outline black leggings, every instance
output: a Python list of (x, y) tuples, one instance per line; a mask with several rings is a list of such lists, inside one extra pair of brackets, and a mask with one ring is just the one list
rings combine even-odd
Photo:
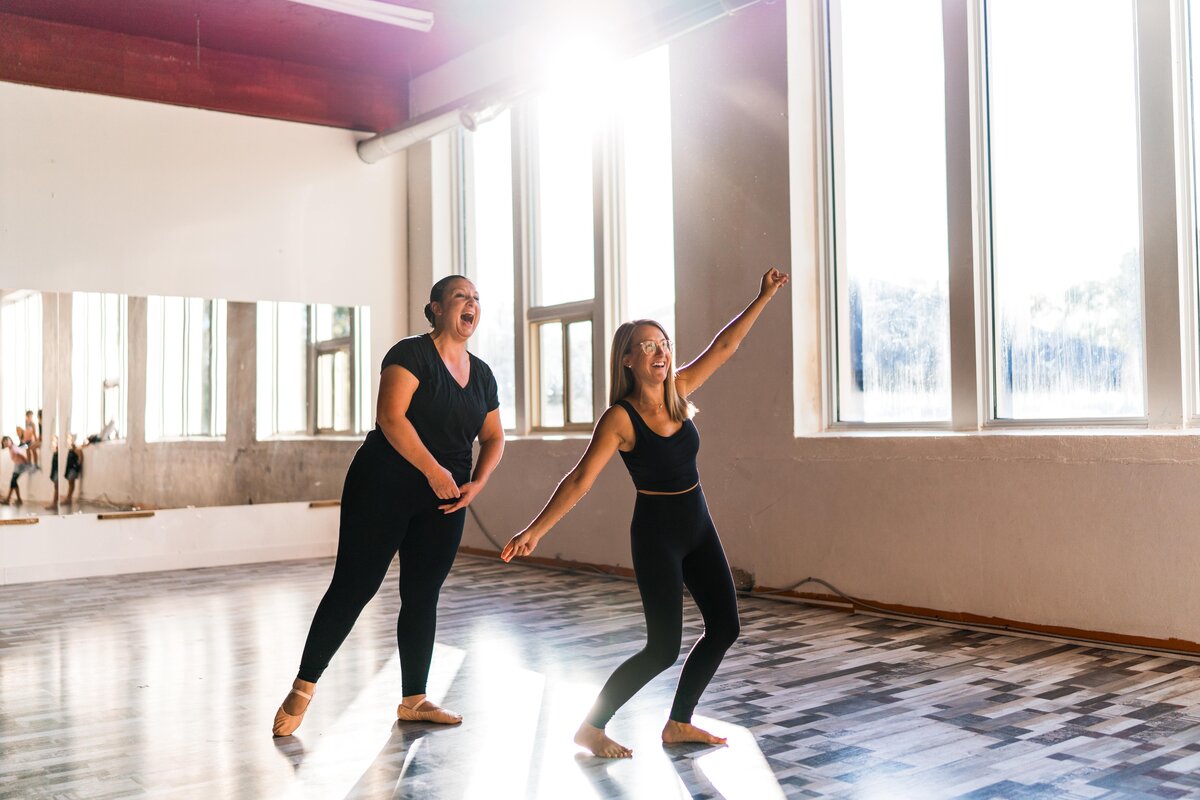
[(715, 673), (727, 649), (733, 644), (740, 632), (735, 587), (702, 491), (698, 488), (683, 495), (638, 495), (631, 526), (632, 557), (647, 624), (647, 646), (620, 665), (607, 681), (587, 719), (588, 724), (603, 729), (615, 712), (649, 681), (675, 663), (682, 645), (682, 588), (686, 586), (703, 616), (705, 631), (685, 660), (669, 719), (689, 723), (700, 696)]
[(364, 607), (377, 592), (397, 552), (400, 557), (399, 588), (401, 603), (396, 630), (402, 674), (402, 694), (407, 696), (425, 693), (435, 637), (437, 604), (441, 587), (449, 572), (461, 540), (466, 513), (465, 508), (446, 516), (437, 506), (448, 502), (437, 498), (423, 475), (395, 452), (379, 432), (372, 431), (353, 459), (343, 489), (338, 550), (332, 580), (315, 613), (303, 652), (298, 678), (316, 683), (349, 632)]

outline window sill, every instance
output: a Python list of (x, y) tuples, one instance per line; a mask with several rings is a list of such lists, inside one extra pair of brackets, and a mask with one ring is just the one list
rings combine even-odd
[(593, 431), (536, 431), (525, 434), (516, 434), (505, 430), (505, 442), (531, 441), (586, 441), (590, 439)]
[(1121, 438), (1132, 437), (1143, 438), (1160, 436), (1185, 437), (1200, 435), (1200, 426), (1178, 427), (1152, 427), (1134, 422), (1124, 426), (1108, 424), (1069, 426), (1061, 425), (1044, 426), (1008, 424), (973, 430), (957, 430), (946, 428), (835, 428), (814, 432), (797, 434), (795, 439), (835, 439), (910, 438), (1027, 437), (1100, 437)]
[(226, 441), (226, 436), (190, 436), (186, 437), (147, 439), (145, 443), (149, 445), (189, 443), (222, 443)]
[(286, 442), (351, 442), (360, 443), (367, 432), (363, 432), (350, 434), (287, 434), (256, 438), (257, 442), (263, 443)]

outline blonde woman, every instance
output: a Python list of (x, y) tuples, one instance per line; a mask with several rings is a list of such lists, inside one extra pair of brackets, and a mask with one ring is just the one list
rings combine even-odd
[(679, 655), (682, 633), (682, 588), (686, 586), (704, 617), (705, 631), (686, 658), (670, 716), (661, 734), (665, 743), (694, 742), (723, 745), (726, 740), (691, 725), (692, 711), (739, 631), (736, 595), (730, 571), (700, 485), (696, 463), (699, 441), (689, 397), (734, 354), (766, 305), (788, 280), (787, 275), (773, 268), (762, 277), (758, 296), (724, 328), (700, 356), (675, 372), (672, 345), (661, 325), (648, 319), (621, 324), (614, 336), (611, 354), (611, 406), (605, 411), (581, 460), (560, 483), (539, 515), (506, 545), (500, 557), (505, 561), (532, 553), (541, 539), (586, 494), (615, 451), (620, 453), (638, 492), (630, 531), (632, 559), (647, 622), (647, 646), (619, 666), (606, 683), (574, 740), (600, 758), (630, 757), (633, 751), (607, 737), (604, 728), (616, 711), (654, 677), (671, 666)]

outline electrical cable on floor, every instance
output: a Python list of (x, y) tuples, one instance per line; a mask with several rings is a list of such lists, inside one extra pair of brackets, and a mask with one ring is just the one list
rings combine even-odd
[[(475, 522), (485, 537), (497, 550), (502, 551), (505, 545), (497, 541), (491, 534), (483, 523), (473, 505), (468, 505), (467, 508)], [(543, 565), (523, 561), (522, 564), (529, 566), (541, 567), (561, 571), (584, 572), (581, 570), (563, 566)], [(585, 565), (589, 571), (583, 574), (596, 574), (622, 578), (624, 577), (606, 571), (592, 565)]]
[(503, 550), (504, 545), (496, 541), (482, 522), (478, 514), (473, 505), (468, 505), (467, 509), (487, 540), (495, 547), (499, 550)]
[[(1046, 632), (1022, 627), (982, 622), (966, 622), (933, 615), (927, 615), (884, 608), (847, 594), (825, 580), (811, 576), (784, 588), (757, 591), (738, 589), (737, 593), (741, 596), (821, 605), (821, 600), (798, 597), (787, 597), (786, 594), (810, 583), (820, 585), (848, 603), (851, 611), (866, 610), (877, 615), (952, 626), (964, 629), (980, 629), (1088, 645), (1111, 649), (1128, 650), (1184, 657), (1200, 660), (1200, 652), (1150, 645), (1128, 645), (1093, 638)], [(558, 566), (521, 561), (524, 566), (583, 574), (596, 574), (631, 581), (635, 578), (606, 571), (592, 565)], [(489, 542), (500, 551), (504, 546), (497, 542), (484, 525), (473, 507), (468, 505), (471, 515)]]

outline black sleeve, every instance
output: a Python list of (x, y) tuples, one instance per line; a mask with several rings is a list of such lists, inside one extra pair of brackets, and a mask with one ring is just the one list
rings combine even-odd
[(484, 394), (487, 410), (489, 413), (499, 407), (498, 388), (494, 375), (490, 369), (485, 365), (485, 371), (486, 380), (484, 384)]
[(396, 365), (403, 367), (414, 375), (419, 381), (425, 378), (424, 361), (421, 357), (419, 337), (410, 337), (399, 341), (386, 353), (381, 366), (381, 372), (389, 366)]

